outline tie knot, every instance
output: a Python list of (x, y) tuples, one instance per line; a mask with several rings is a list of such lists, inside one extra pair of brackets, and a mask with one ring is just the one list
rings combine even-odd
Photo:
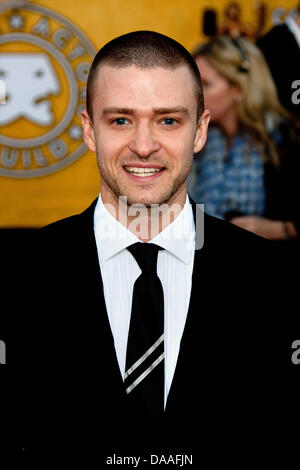
[(146, 243), (138, 242), (126, 248), (134, 257), (143, 273), (147, 272), (156, 274), (157, 270), (157, 261), (158, 251), (164, 249), (153, 243)]

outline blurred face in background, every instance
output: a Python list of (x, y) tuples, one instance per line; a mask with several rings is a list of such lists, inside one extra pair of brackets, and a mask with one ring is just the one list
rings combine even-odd
[(240, 9), (238, 4), (236, 3), (231, 3), (225, 11), (225, 16), (226, 14), (227, 18), (233, 21), (239, 21), (240, 17)]
[(204, 94), (205, 106), (209, 109), (211, 117), (211, 121), (221, 125), (225, 124), (227, 120), (237, 121), (237, 108), (241, 93), (239, 88), (231, 83), (215, 69), (205, 57), (199, 56), (196, 60), (202, 79)]

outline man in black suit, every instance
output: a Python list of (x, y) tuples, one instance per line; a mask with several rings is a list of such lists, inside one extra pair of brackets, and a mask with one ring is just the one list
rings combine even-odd
[[(130, 33), (111, 41), (98, 52), (91, 67), (87, 88), (87, 110), (82, 113), (84, 139), (89, 149), (96, 152), (101, 176), (101, 194), (86, 211), (43, 228), (34, 241), (35, 252), (34, 277), (29, 279), (38, 293), (33, 310), (24, 319), (27, 341), (23, 351), (25, 408), (24, 447), (94, 447), (103, 450), (103, 455), (143, 455), (147, 461), (151, 449), (161, 452), (179, 450), (186, 453), (200, 447), (244, 447), (291, 444), (294, 435), (290, 427), (297, 415), (293, 405), (299, 373), (291, 360), (291, 345), (297, 333), (287, 300), (283, 317), (281, 285), (272, 273), (278, 266), (269, 242), (230, 224), (204, 214), (186, 194), (186, 181), (194, 156), (205, 144), (209, 113), (203, 106), (203, 96), (199, 71), (191, 56), (180, 44), (161, 34), (147, 31)], [(157, 262), (157, 273), (163, 287), (164, 303), (164, 408), (159, 416), (133, 408), (124, 385), (126, 351), (134, 286), (141, 271), (128, 249), (135, 242), (150, 242), (160, 246)]]
[(264, 36), (257, 41), (257, 45), (262, 51), (268, 64), (277, 88), (279, 98), (284, 107), (296, 116), (300, 117), (300, 2), (294, 16), (289, 15), (284, 23), (275, 26)]

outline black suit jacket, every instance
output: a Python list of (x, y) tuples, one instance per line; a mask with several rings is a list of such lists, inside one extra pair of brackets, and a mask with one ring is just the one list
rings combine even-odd
[(295, 80), (299, 80), (300, 72), (300, 49), (293, 34), (289, 29), (287, 25), (283, 24), (274, 27), (263, 37), (257, 41), (257, 45), (262, 51), (269, 66), (278, 91), (279, 98), (285, 108), (300, 118), (300, 105), (292, 102), (292, 94), (297, 90), (292, 88), (292, 84)]
[[(244, 447), (289, 446), (299, 442), (299, 431), (295, 432), (298, 411), (294, 405), (299, 389), (299, 368), (291, 363), (291, 343), (297, 337), (296, 320), (287, 298), (282, 299), (286, 293), (273, 275), (279, 267), (278, 255), (274, 256), (271, 243), (230, 224), (205, 215), (204, 220), (204, 247), (195, 252), (191, 298), (175, 373), (169, 394), (164, 418), (159, 422), (129, 412), (106, 310), (93, 227), (94, 202), (86, 211), (43, 228), (32, 241), (30, 253), (35, 252), (35, 262), (31, 258), (26, 262), (27, 282), (23, 297), (28, 307), (21, 323), (26, 341), (14, 360), (19, 369), (18, 378), (22, 384), (23, 404), (20, 440), (25, 448), (52, 447), (99, 448), (105, 453), (117, 449), (182, 449), (186, 452), (199, 447)], [(196, 214), (196, 204), (192, 202), (194, 218)], [(27, 295), (34, 290), (35, 296)]]

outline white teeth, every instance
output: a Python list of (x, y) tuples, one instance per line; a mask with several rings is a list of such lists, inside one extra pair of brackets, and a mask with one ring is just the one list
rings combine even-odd
[(129, 172), (134, 174), (138, 174), (140, 176), (146, 176), (149, 174), (153, 173), (153, 174), (160, 171), (160, 169), (154, 168), (149, 168), (131, 167), (125, 167), (125, 169)]

